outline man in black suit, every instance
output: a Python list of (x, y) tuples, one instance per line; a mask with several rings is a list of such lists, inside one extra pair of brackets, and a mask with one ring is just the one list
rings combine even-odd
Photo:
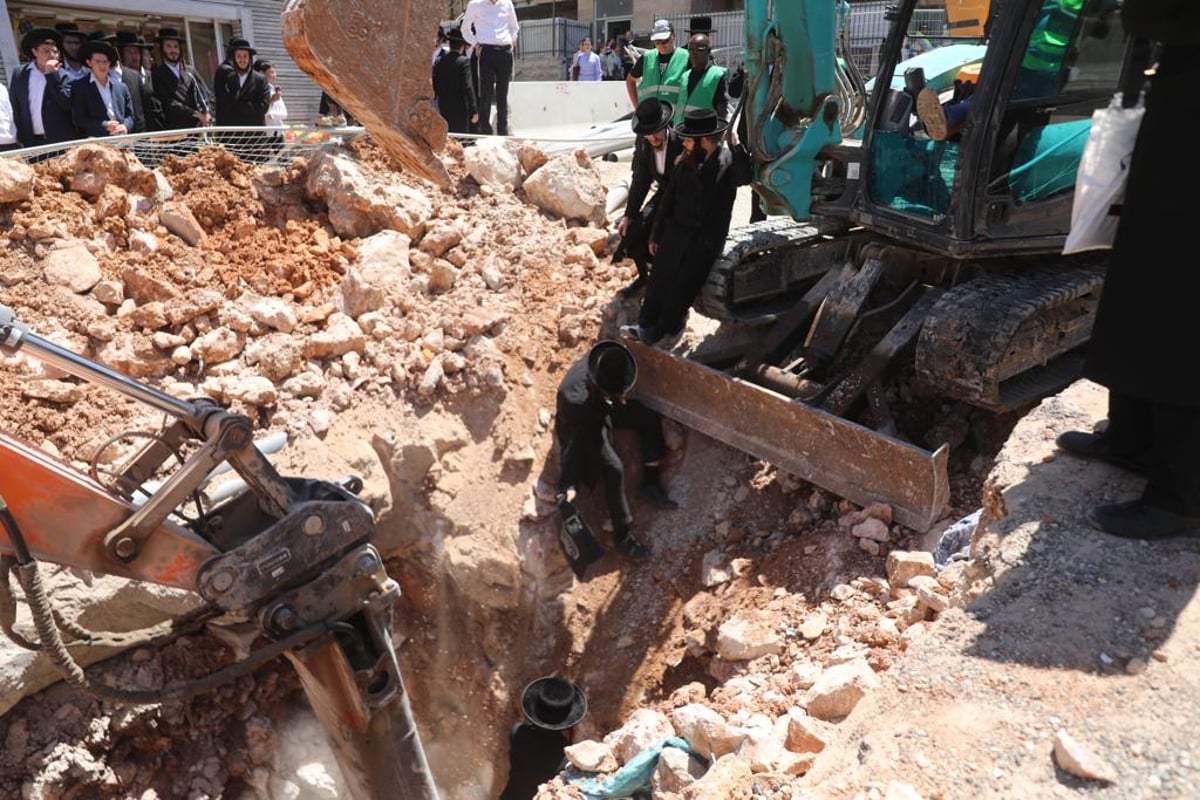
[(134, 110), (134, 127), (132, 132), (142, 132), (158, 129), (155, 112), (152, 85), (141, 69), (142, 41), (136, 33), (125, 31), (117, 32), (116, 41), (121, 64), (110, 71), (120, 74), (121, 80), (129, 90)]
[(164, 61), (152, 70), (152, 87), (154, 96), (162, 107), (164, 131), (207, 126), (211, 120), (209, 100), (205, 88), (193, 70), (182, 61), (182, 37), (174, 28), (161, 28), (158, 38)]
[[(637, 270), (637, 278), (620, 293), (627, 298), (634, 296), (647, 282), (652, 257), (649, 250), (649, 239), (661, 195), (670, 178), (674, 164), (683, 151), (680, 138), (673, 134), (670, 125), (674, 111), (672, 104), (658, 98), (648, 98), (638, 104), (632, 124), (633, 132), (638, 136), (632, 161), (632, 175), (624, 215), (618, 224), (618, 232), (622, 239), (614, 257), (628, 257), (634, 260)], [(646, 197), (653, 185), (655, 194), (646, 202)]]
[(100, 137), (130, 133), (135, 124), (133, 103), (128, 87), (111, 76), (110, 67), (118, 61), (116, 49), (104, 40), (88, 41), (81, 50), (81, 54), (91, 73), (88, 77), (77, 80), (71, 86), (71, 101), (75, 125), (88, 136)]
[[(271, 100), (270, 89), (264, 76), (252, 68), (255, 51), (246, 39), (234, 37), (226, 45), (227, 58), (218, 66), (213, 79), (216, 112), (215, 117), (217, 126), (264, 127), (266, 114)], [(247, 160), (266, 160), (270, 155), (262, 149), (266, 137), (257, 133), (240, 132), (223, 134), (222, 140), (228, 148)]]
[(454, 133), (471, 133), (479, 120), (477, 105), (471, 77), (471, 59), (464, 53), (467, 46), (460, 24), (454, 23), (444, 31), (449, 47), (440, 53), (433, 67), (433, 88), (439, 111), (446, 120), (450, 131)]
[(24, 148), (75, 140), (80, 137), (72, 119), (69, 80), (59, 60), (61, 36), (55, 29), (35, 28), (24, 35), (21, 44), (22, 53), (30, 60), (16, 70), (11, 81), (9, 93), (18, 133), (18, 138)]

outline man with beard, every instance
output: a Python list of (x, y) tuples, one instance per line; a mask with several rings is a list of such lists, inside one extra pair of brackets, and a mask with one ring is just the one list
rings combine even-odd
[(154, 98), (150, 81), (144, 77), (141, 70), (142, 42), (136, 33), (123, 31), (116, 35), (116, 45), (121, 62), (113, 67), (113, 71), (119, 73), (120, 79), (129, 90), (134, 109), (134, 127), (132, 132), (142, 132), (158, 129), (155, 117)]
[(59, 33), (62, 39), (61, 55), (62, 59), (62, 69), (68, 77), (68, 81), (72, 82), (88, 75), (87, 70), (80, 55), (80, 51), (86, 39), (86, 34), (74, 23), (67, 22), (55, 24), (55, 28)]
[(23, 147), (33, 147), (78, 139), (79, 135), (72, 119), (69, 81), (59, 59), (61, 36), (55, 29), (35, 28), (22, 36), (21, 51), (29, 60), (15, 71), (10, 84), (10, 98), (19, 139)]
[(164, 61), (151, 72), (153, 94), (163, 109), (163, 130), (173, 130), (207, 126), (211, 119), (206, 91), (195, 72), (182, 62), (182, 36), (174, 28), (163, 28), (159, 33), (158, 40)]
[[(227, 43), (226, 50), (229, 56), (218, 66), (213, 79), (215, 102), (215, 121), (218, 126), (243, 127), (251, 126), (264, 127), (266, 115), (271, 99), (265, 76), (253, 70), (253, 58), (256, 52), (245, 38), (234, 37)], [(222, 140), (229, 149), (246, 159), (261, 157), (265, 137), (257, 133), (239, 132), (222, 135)]]

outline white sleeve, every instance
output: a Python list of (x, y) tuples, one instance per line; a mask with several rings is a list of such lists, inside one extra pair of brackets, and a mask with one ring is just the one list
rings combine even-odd
[(475, 18), (477, 14), (475, 10), (477, 7), (473, 3), (469, 3), (466, 8), (461, 24), (461, 30), (464, 40), (473, 47), (477, 44), (477, 38), (474, 29)]
[(514, 5), (510, 1), (510, 11), (508, 28), (514, 43), (516, 42), (520, 27)]

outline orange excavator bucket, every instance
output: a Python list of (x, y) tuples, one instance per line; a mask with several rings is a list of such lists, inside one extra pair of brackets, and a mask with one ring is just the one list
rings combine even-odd
[(435, 153), (445, 146), (448, 125), (433, 104), (429, 51), (424, 44), (432, 41), (445, 5), (437, 0), (289, 0), (282, 14), (282, 29), (285, 46), (296, 64), (364, 125), (374, 140), (405, 169), (444, 187), (450, 185), (449, 173)]

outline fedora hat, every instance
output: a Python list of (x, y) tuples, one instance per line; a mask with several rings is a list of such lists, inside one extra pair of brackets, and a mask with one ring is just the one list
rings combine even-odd
[(655, 133), (668, 126), (674, 113), (674, 107), (670, 102), (657, 98), (648, 98), (638, 104), (632, 123), (632, 130), (635, 135), (647, 135)]
[(462, 44), (466, 41), (462, 31), (461, 22), (457, 22), (448, 23), (443, 29), (444, 35), (449, 42), (456, 45)]
[(87, 34), (87, 40), (91, 42), (95, 41), (112, 42), (115, 38), (114, 34), (107, 33), (98, 29)]
[(551, 676), (537, 679), (529, 684), (523, 691), (521, 703), (524, 716), (530, 724), (548, 730), (564, 730), (574, 726), (586, 715), (587, 709), (586, 699), (581, 690), (571, 682), (561, 678)]
[(106, 55), (110, 64), (114, 64), (119, 60), (119, 56), (115, 48), (106, 41), (101, 40), (87, 41), (80, 50), (80, 58), (85, 62), (91, 59), (94, 54), (99, 53)]
[(691, 110), (686, 113), (682, 122), (676, 125), (674, 129), (677, 135), (687, 138), (696, 138), (706, 136), (718, 136), (728, 128), (728, 124), (718, 116), (714, 110), (709, 108)]
[(634, 357), (625, 345), (613, 340), (603, 340), (592, 347), (587, 356), (588, 377), (600, 390), (609, 395), (622, 395), (632, 390), (637, 380), (637, 366)]
[(238, 50), (244, 50), (249, 52), (252, 58), (257, 52), (246, 39), (239, 37), (234, 37), (229, 40), (226, 46), (227, 52), (231, 55)]
[(146, 43), (137, 32), (130, 31), (119, 31), (116, 35), (114, 45), (119, 48), (130, 46), (144, 47)]
[(55, 29), (62, 37), (71, 36), (75, 36), (81, 38), (86, 38), (86, 33), (78, 27), (77, 23), (71, 22), (63, 22), (54, 24)]
[(53, 41), (55, 46), (61, 50), (62, 46), (62, 37), (56, 29), (40, 27), (32, 29), (23, 35), (21, 42), (21, 51), (32, 59), (33, 57), (32, 51), (37, 47), (47, 41)]
[(165, 41), (170, 40), (176, 41), (182, 45), (184, 42), (184, 38), (175, 28), (165, 27), (158, 32), (157, 41), (160, 45)]

